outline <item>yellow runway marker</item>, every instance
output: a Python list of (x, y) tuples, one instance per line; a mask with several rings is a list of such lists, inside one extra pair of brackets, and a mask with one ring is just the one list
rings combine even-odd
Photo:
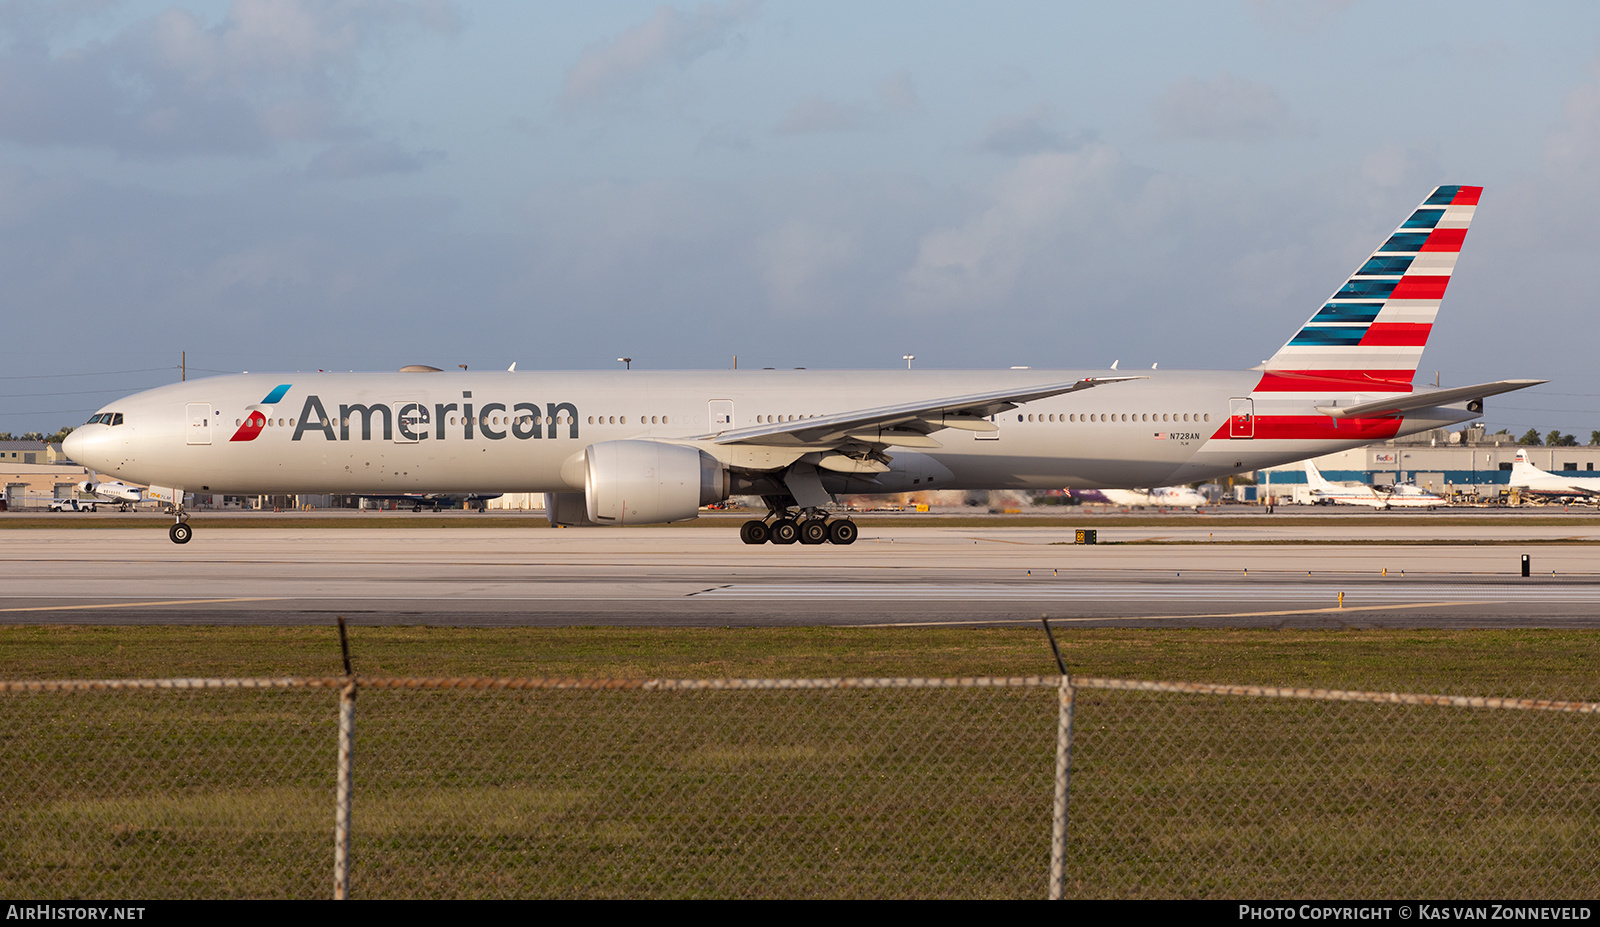
[[(1275, 611), (1151, 616), (1050, 617), (1050, 622), (1131, 621), (1267, 617), (1421, 608), (1495, 604), (1491, 601), (1456, 601), (1349, 607), (1340, 607)], [(935, 622), (908, 622), (840, 625), (846, 627), (877, 628), (988, 624), (1013, 624), (1037, 619), (1012, 619), (982, 619)]]
[(98, 609), (205, 604), (215, 604), (282, 600), (286, 597), (247, 597), (239, 598), (179, 600), (144, 602), (132, 602), (8, 608), (0, 608), (0, 613)]

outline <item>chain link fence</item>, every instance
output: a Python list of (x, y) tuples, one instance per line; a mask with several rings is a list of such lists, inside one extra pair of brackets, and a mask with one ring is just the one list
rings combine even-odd
[[(1599, 894), (1600, 704), (1189, 685), (1051, 678), (630, 681), (333, 678), (0, 683), (0, 884), (13, 898), (326, 897), (340, 889), (357, 898), (712, 897), (1590, 897)], [(348, 745), (348, 805), (340, 788), (340, 744)]]

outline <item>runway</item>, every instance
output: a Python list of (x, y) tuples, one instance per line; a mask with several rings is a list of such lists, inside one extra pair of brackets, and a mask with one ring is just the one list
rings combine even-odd
[[(199, 530), (190, 545), (173, 546), (161, 532), (138, 529), (17, 530), (0, 533), (0, 624), (324, 624), (343, 614), (356, 623), (473, 626), (747, 626), (1001, 624), (1051, 618), (1078, 625), (1141, 627), (1600, 627), (1600, 544), (1600, 528), (1517, 524), (1492, 528), (1398, 525), (1383, 531), (1445, 537), (1444, 544), (1340, 543), (1370, 540), (1371, 528), (1222, 527), (1207, 529), (1100, 528), (1100, 546), (1072, 545), (1070, 528), (867, 527), (854, 547), (746, 547), (731, 529), (267, 528)], [(1519, 575), (1524, 553), (1531, 557), (1532, 577)]]

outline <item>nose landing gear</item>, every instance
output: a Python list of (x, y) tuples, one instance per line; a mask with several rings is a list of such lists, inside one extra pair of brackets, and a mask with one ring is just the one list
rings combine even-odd
[[(175, 522), (169, 529), (169, 539), (176, 544), (187, 544), (192, 537), (193, 530), (188, 524), (189, 515), (184, 509), (181, 501), (168, 508), (169, 513), (174, 516)], [(181, 500), (181, 489), (178, 496)]]

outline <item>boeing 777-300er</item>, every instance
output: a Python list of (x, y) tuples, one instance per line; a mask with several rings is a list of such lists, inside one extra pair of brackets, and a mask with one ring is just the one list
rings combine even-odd
[(173, 500), (172, 541), (190, 540), (184, 492), (271, 493), (545, 492), (548, 519), (558, 525), (633, 525), (691, 520), (700, 507), (738, 493), (763, 496), (770, 514), (741, 526), (745, 543), (852, 543), (858, 530), (848, 518), (829, 519), (823, 509), (835, 494), (884, 494), (947, 489), (1137, 488), (1183, 484), (1299, 460), (1479, 417), (1483, 398), (1545, 381), (1508, 380), (1442, 390), (1413, 386), (1414, 376), (1482, 188), (1443, 185), (1437, 188), (1269, 360), (1246, 371), (1156, 371), (1134, 376), (1071, 370), (452, 372), (241, 374), (179, 382), (113, 402), (65, 440), (73, 460), (152, 487), (150, 495)]

